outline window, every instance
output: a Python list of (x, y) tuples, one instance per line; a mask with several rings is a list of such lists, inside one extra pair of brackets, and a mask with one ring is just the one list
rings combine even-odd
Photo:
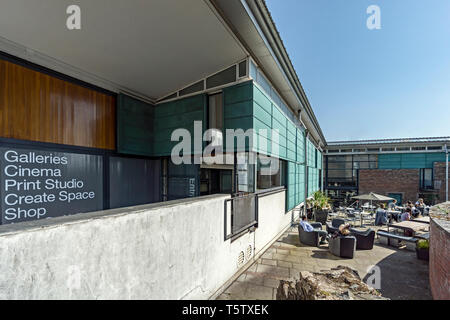
[(176, 92), (159, 100), (158, 102), (165, 100), (167, 100), (171, 99), (176, 98), (178, 97), (178, 93)]
[(389, 147), (391, 148), (382, 148), (382, 151), (395, 151), (395, 148)]
[(257, 83), (264, 89), (266, 93), (270, 95), (271, 90), (271, 86), (265, 77), (259, 69), (258, 68), (257, 77)]
[(318, 151), (319, 150), (315, 149), (315, 166), (313, 167), (317, 168), (318, 166)]
[(442, 150), (442, 146), (428, 146), (428, 148), (426, 149), (431, 150)]
[(327, 187), (340, 188), (347, 188), (351, 187), (356, 188), (358, 181), (359, 170), (376, 169), (378, 165), (378, 154), (356, 154), (354, 155), (326, 156), (326, 171), (324, 172), (326, 176)]
[(255, 191), (254, 166), (254, 161), (249, 157), (254, 157), (254, 153), (243, 152), (239, 152), (241, 153), (236, 153), (236, 170), (238, 177), (238, 181), (237, 192), (251, 193)]
[(236, 65), (233, 65), (233, 66), (222, 71), (206, 79), (206, 87), (207, 89), (216, 87), (227, 84), (227, 83), (231, 83), (236, 81)]
[(378, 152), (381, 150), (378, 148), (368, 148), (367, 151), (370, 152)]
[(354, 155), (353, 157), (353, 161), (368, 161), (369, 157), (367, 154), (363, 154), (365, 155)]
[(433, 169), (429, 168), (423, 168), (421, 169), (420, 170), (420, 188), (423, 189), (433, 189)]
[(420, 146), (416, 147), (412, 147), (412, 150), (426, 150), (426, 147), (424, 146)]
[(197, 92), (203, 91), (204, 89), (204, 85), (203, 80), (179, 91), (179, 96), (182, 96)]
[(240, 77), (245, 77), (247, 74), (247, 61), (241, 61), (243, 62), (239, 63), (239, 77), (242, 78)]
[(223, 97), (222, 93), (217, 93), (219, 94), (210, 95), (208, 99), (209, 104), (208, 105), (208, 128), (213, 128), (222, 130), (223, 128), (223, 104), (222, 97)]
[(286, 168), (286, 161), (262, 155), (258, 155), (257, 170), (257, 189), (267, 189), (286, 185), (285, 184)]
[(398, 147), (397, 146), (396, 151), (410, 151), (410, 147)]

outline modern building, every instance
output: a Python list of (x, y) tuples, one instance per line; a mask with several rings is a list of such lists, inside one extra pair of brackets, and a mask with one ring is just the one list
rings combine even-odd
[[(5, 298), (207, 298), (213, 297), (283, 232), (299, 214), (299, 208), (312, 193), (322, 188), (322, 152), (327, 143), (264, 1), (225, 0), (77, 1), (78, 8), (70, 9), (68, 1), (39, 1), (7, 0), (0, 3), (0, 136), (1, 198), (0, 256), (1, 262), (0, 297)], [(255, 143), (225, 149), (227, 162), (220, 164), (198, 160), (207, 144), (202, 138), (207, 129), (255, 131), (249, 135)], [(192, 163), (175, 164), (170, 154), (181, 140), (174, 132), (181, 129), (193, 138), (181, 154)], [(262, 174), (268, 155), (279, 169), (270, 175)], [(80, 29), (67, 27), (67, 19), (80, 19)], [(74, 273), (77, 285), (65, 285)], [(36, 274), (35, 284), (27, 281)]]
[(327, 142), (325, 158), (325, 190), (334, 201), (335, 205), (350, 204), (352, 196), (369, 192), (373, 192), (396, 198), (399, 203), (410, 201), (414, 202), (419, 198), (423, 198), (426, 204), (433, 204), (448, 201), (448, 149), (450, 145), (450, 137), (391, 139)]

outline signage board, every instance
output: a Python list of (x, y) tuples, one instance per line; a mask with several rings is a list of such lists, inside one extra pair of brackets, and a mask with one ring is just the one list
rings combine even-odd
[(103, 156), (84, 154), (47, 151), (16, 148), (0, 147), (1, 218), (3, 224), (15, 223), (85, 212), (103, 210)]

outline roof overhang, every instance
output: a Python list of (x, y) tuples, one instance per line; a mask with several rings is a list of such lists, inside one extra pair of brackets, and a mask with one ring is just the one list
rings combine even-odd
[(300, 119), (306, 126), (313, 141), (318, 146), (322, 148), (326, 145), (326, 141), (321, 129), (298, 78), (267, 7), (264, 1), (260, 0), (211, 0), (230, 27), (267, 76), (268, 74), (272, 83), (289, 105), (297, 116), (300, 114)]
[[(248, 54), (217, 13), (209, 1), (197, 0), (163, 0), (141, 1), (106, 0), (79, 0), (75, 1), (53, 0), (1, 0), (0, 5), (0, 50), (10, 54), (109, 90), (115, 92), (125, 92), (139, 97), (145, 100), (153, 101), (245, 58)], [(81, 30), (69, 30), (66, 26), (66, 21), (69, 16), (66, 11), (70, 4), (77, 4), (81, 10)]]
[(269, 78), (274, 86), (308, 130), (310, 139), (321, 149), (326, 145), (326, 141), (266, 6), (263, 0), (159, 0), (130, 2), (121, 0), (79, 0), (75, 3), (81, 7), (81, 30), (68, 30), (66, 24), (68, 1), (52, 0), (31, 1), (27, 0), (2, 0), (0, 11), (0, 50), (111, 91), (127, 93), (148, 101), (154, 102), (168, 94), (241, 60), (250, 55)]

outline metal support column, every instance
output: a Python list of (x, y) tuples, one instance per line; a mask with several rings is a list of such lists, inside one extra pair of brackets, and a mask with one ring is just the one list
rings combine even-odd
[(446, 202), (450, 201), (449, 200), (449, 196), (448, 198), (449, 192), (448, 187), (449, 169), (449, 161), (448, 148), (447, 144), (445, 144), (446, 160), (446, 180), (445, 178), (446, 186)]

